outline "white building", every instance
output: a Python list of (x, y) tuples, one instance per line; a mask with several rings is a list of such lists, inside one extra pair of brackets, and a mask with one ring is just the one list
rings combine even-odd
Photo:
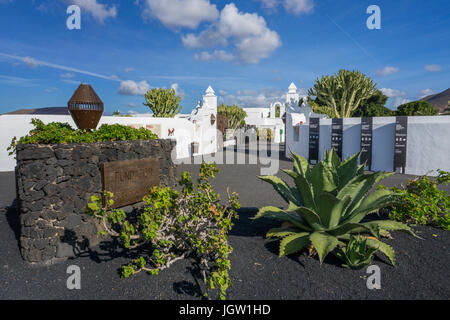
[(255, 126), (259, 129), (270, 129), (274, 134), (274, 142), (279, 143), (285, 142), (285, 126), (282, 118), (288, 109), (292, 109), (298, 106), (301, 96), (297, 91), (297, 87), (292, 82), (288, 89), (285, 102), (276, 101), (266, 108), (244, 108), (247, 114), (245, 121), (247, 125)]
[[(211, 87), (208, 87), (203, 98), (203, 102), (196, 107), (190, 115), (184, 115), (174, 118), (154, 118), (151, 114), (137, 115), (130, 117), (102, 116), (98, 125), (107, 124), (121, 124), (136, 128), (146, 128), (157, 134), (160, 139), (173, 139), (177, 141), (176, 149), (173, 154), (173, 159), (176, 160), (188, 158), (192, 155), (192, 144), (194, 143), (198, 149), (194, 155), (204, 155), (217, 152), (217, 97)], [(0, 115), (0, 172), (5, 171), (13, 171), (16, 165), (16, 161), (13, 156), (8, 155), (7, 147), (9, 146), (13, 137), (19, 138), (28, 134), (34, 128), (30, 119), (37, 118), (41, 120), (45, 123), (56, 122), (69, 123), (73, 128), (77, 128), (74, 122), (70, 115), (10, 114), (12, 115)]]

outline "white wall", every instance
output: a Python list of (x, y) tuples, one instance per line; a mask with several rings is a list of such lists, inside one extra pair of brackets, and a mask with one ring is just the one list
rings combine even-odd
[[(423, 117), (415, 116), (408, 118), (408, 133), (406, 174), (422, 175), (438, 169), (450, 171), (450, 116), (443, 116)], [(372, 171), (393, 171), (395, 130), (396, 117), (374, 117), (373, 125)], [(344, 159), (360, 151), (361, 118), (345, 118), (344, 123), (343, 152)], [(287, 142), (286, 155), (289, 156), (289, 149), (307, 158), (309, 154), (309, 123), (300, 126), (299, 141), (294, 141), (294, 126), (287, 126)], [(323, 151), (331, 149), (331, 119), (320, 119), (320, 126), (319, 157), (323, 160)], [(292, 122), (292, 115), (287, 113), (288, 124)]]
[[(142, 117), (115, 117), (103, 116), (100, 121), (99, 126), (103, 124), (116, 124), (144, 126), (151, 125), (161, 125), (160, 138), (165, 139), (177, 139), (176, 159), (186, 158), (191, 156), (191, 142), (196, 141), (200, 143), (200, 153), (203, 154), (203, 151), (208, 153), (215, 152), (217, 147), (215, 141), (211, 144), (211, 137), (202, 137), (195, 133), (195, 125), (187, 119)], [(8, 156), (7, 148), (10, 144), (13, 137), (19, 138), (26, 135), (34, 128), (31, 122), (31, 118), (37, 118), (41, 120), (45, 123), (54, 122), (68, 122), (73, 128), (77, 127), (70, 116), (44, 115), (0, 115), (0, 171), (14, 171), (16, 163), (14, 156)], [(173, 136), (169, 136), (168, 129), (175, 129)]]

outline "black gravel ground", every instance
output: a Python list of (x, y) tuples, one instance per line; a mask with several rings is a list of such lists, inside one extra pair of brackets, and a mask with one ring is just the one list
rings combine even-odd
[[(232, 264), (231, 275), (234, 286), (228, 290), (228, 299), (264, 300), (269, 299), (439, 299), (449, 300), (450, 296), (450, 277), (449, 260), (450, 233), (431, 227), (415, 227), (416, 232), (425, 240), (416, 239), (406, 234), (395, 232), (392, 240), (386, 240), (396, 251), (396, 267), (391, 266), (384, 257), (376, 258), (373, 262), (381, 268), (381, 290), (367, 290), (365, 270), (356, 271), (343, 269), (334, 257), (329, 256), (321, 266), (318, 260), (299, 254), (278, 259), (278, 243), (266, 240), (264, 236), (268, 229), (279, 224), (270, 220), (250, 221), (260, 207), (267, 205), (285, 206), (282, 200), (269, 185), (258, 180), (256, 176), (260, 174), (260, 165), (219, 165), (221, 172), (214, 183), (217, 191), (224, 195), (227, 187), (239, 193), (242, 206), (240, 218), (230, 236), (230, 241), (234, 249), (231, 259)], [(188, 260), (179, 262), (156, 276), (141, 274), (128, 279), (121, 279), (118, 273), (120, 266), (127, 262), (126, 254), (111, 254), (110, 243), (106, 242), (89, 252), (82, 253), (78, 258), (48, 267), (30, 267), (21, 258), (18, 243), (18, 217), (14, 208), (15, 188), (13, 173), (0, 173), (0, 299), (164, 299), (177, 300), (202, 298), (202, 286), (197, 279), (195, 266)], [(78, 265), (81, 269), (81, 290), (68, 290), (66, 286), (68, 265)], [(387, 185), (398, 185), (406, 181), (407, 176), (396, 175), (383, 183)], [(181, 165), (178, 170), (188, 170), (194, 173), (198, 171), (198, 165)], [(290, 168), (293, 164), (283, 159), (280, 163), (281, 168)]]

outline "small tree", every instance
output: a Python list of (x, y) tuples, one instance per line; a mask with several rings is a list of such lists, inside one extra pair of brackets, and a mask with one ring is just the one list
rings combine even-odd
[(308, 91), (309, 96), (317, 96), (317, 104), (327, 106), (333, 109), (335, 117), (341, 118), (346, 117), (350, 117), (354, 111), (358, 108), (361, 102), (369, 98), (376, 93), (376, 86), (370, 78), (358, 71), (340, 70), (336, 75), (328, 76), (323, 76), (320, 80), (317, 78), (313, 88)]
[(380, 91), (381, 90), (376, 90), (376, 93), (369, 98), (360, 103), (360, 107), (355, 110), (352, 114), (352, 117), (373, 117), (394, 116), (396, 112), (384, 106), (389, 98)]
[(153, 117), (163, 117), (172, 118), (176, 115), (180, 113), (181, 107), (179, 104), (181, 100), (180, 96), (176, 96), (176, 93), (174, 89), (168, 89), (156, 88), (148, 91), (145, 95), (145, 101), (144, 105), (149, 107), (153, 113)]
[(415, 102), (411, 102), (398, 106), (396, 114), (399, 116), (431, 116), (436, 115), (439, 113), (438, 112), (429, 102), (425, 101), (413, 101)]
[(242, 125), (243, 121), (245, 125), (245, 118), (247, 117), (247, 113), (241, 108), (236, 105), (229, 106), (229, 105), (222, 104), (218, 106), (218, 114), (220, 114), (224, 115), (227, 119), (227, 127), (234, 132), (238, 127)]

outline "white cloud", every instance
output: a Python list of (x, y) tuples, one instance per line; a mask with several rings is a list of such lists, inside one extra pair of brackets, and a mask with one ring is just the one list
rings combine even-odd
[(391, 66), (386, 66), (385, 68), (377, 70), (377, 75), (382, 76), (388, 76), (398, 72), (399, 70), (399, 68)]
[(195, 59), (198, 60), (203, 61), (220, 60), (225, 62), (229, 62), (233, 60), (234, 60), (234, 55), (223, 50), (216, 50), (211, 53), (205, 51), (200, 53), (195, 54)]
[(201, 32), (197, 35), (191, 33), (186, 35), (182, 37), (182, 41), (185, 47), (193, 48), (212, 47), (218, 45), (225, 46), (229, 43), (226, 37), (220, 33), (217, 29), (213, 27), (209, 27)]
[(427, 89), (421, 90), (419, 94), (419, 98), (423, 98), (430, 95), (434, 93), (434, 91), (428, 88)]
[(98, 3), (97, 0), (66, 0), (65, 3), (77, 5), (83, 10), (84, 10), (93, 16), (98, 22), (102, 23), (108, 18), (115, 18), (117, 15), (117, 11), (116, 6), (113, 5), (108, 8), (105, 4)]
[[(235, 47), (236, 54), (242, 62), (249, 63), (257, 63), (262, 59), (266, 58), (282, 44), (278, 33), (269, 29), (264, 18), (255, 13), (246, 13), (240, 12), (234, 4), (231, 3), (226, 5), (221, 12), (218, 20), (203, 31), (197, 35), (193, 34), (187, 34), (182, 38), (183, 44), (187, 47), (193, 48), (210, 47), (218, 45), (226, 46), (230, 39)], [(226, 56), (226, 60), (232, 61), (230, 54), (224, 56), (224, 52), (217, 51), (215, 57), (222, 60)], [(205, 55), (206, 60), (213, 56), (209, 55)], [(201, 55), (197, 56), (200, 60)]]
[(279, 6), (282, 5), (287, 13), (293, 14), (298, 16), (303, 13), (308, 13), (312, 11), (315, 5), (313, 0), (259, 0), (262, 4), (263, 8), (269, 11), (276, 11)]
[(391, 103), (394, 108), (398, 107), (400, 105), (412, 101), (407, 98), (407, 93), (405, 92), (389, 88), (381, 88), (382, 93), (390, 98)]
[(32, 68), (33, 69), (41, 65), (38, 61), (33, 58), (29, 57), (24, 57), (22, 60), (28, 68)]
[(125, 80), (127, 81), (122, 81), (118, 90), (118, 93), (122, 95), (145, 95), (146, 92), (150, 89), (150, 85), (145, 80), (140, 82), (136, 82), (131, 80)]
[(128, 73), (134, 71), (135, 69), (131, 67), (128, 67), (124, 69), (124, 72)]
[(264, 8), (270, 10), (276, 10), (280, 3), (279, 0), (259, 0), (262, 4)]
[(381, 90), (383, 94), (389, 97), (404, 96), (406, 96), (406, 93), (402, 91), (397, 90), (389, 88), (383, 88), (379, 89)]
[(431, 72), (437, 72), (442, 71), (442, 66), (435, 64), (429, 64), (425, 65), (424, 69)]
[(195, 29), (203, 22), (216, 20), (219, 14), (216, 5), (211, 4), (209, 0), (145, 0), (146, 9), (144, 15), (156, 18), (169, 28), (184, 27)]
[(288, 13), (291, 13), (295, 15), (299, 15), (303, 13), (307, 13), (311, 11), (314, 7), (314, 2), (311, 0), (284, 0), (283, 2), (283, 6)]
[(186, 97), (185, 96), (185, 91), (182, 89), (180, 87), (178, 83), (174, 83), (171, 85), (171, 89), (174, 89), (176, 94), (177, 95), (181, 97), (182, 98)]
[(75, 74), (73, 73), (64, 73), (60, 75), (61, 78), (66, 79), (70, 79), (75, 77)]
[(261, 36), (253, 37), (249, 37), (244, 39), (237, 44), (237, 50), (238, 54), (243, 61), (247, 63), (258, 63), (261, 59), (268, 58), (272, 52), (276, 50), (281, 44), (280, 38), (276, 32), (269, 30), (265, 31)]
[(134, 107), (138, 106), (134, 103), (131, 102), (127, 104), (128, 106), (128, 107), (132, 108), (136, 108)]
[(58, 90), (58, 88), (54, 87), (48, 87), (50, 88), (46, 88), (45, 91), (45, 92), (50, 93), (52, 93)]

